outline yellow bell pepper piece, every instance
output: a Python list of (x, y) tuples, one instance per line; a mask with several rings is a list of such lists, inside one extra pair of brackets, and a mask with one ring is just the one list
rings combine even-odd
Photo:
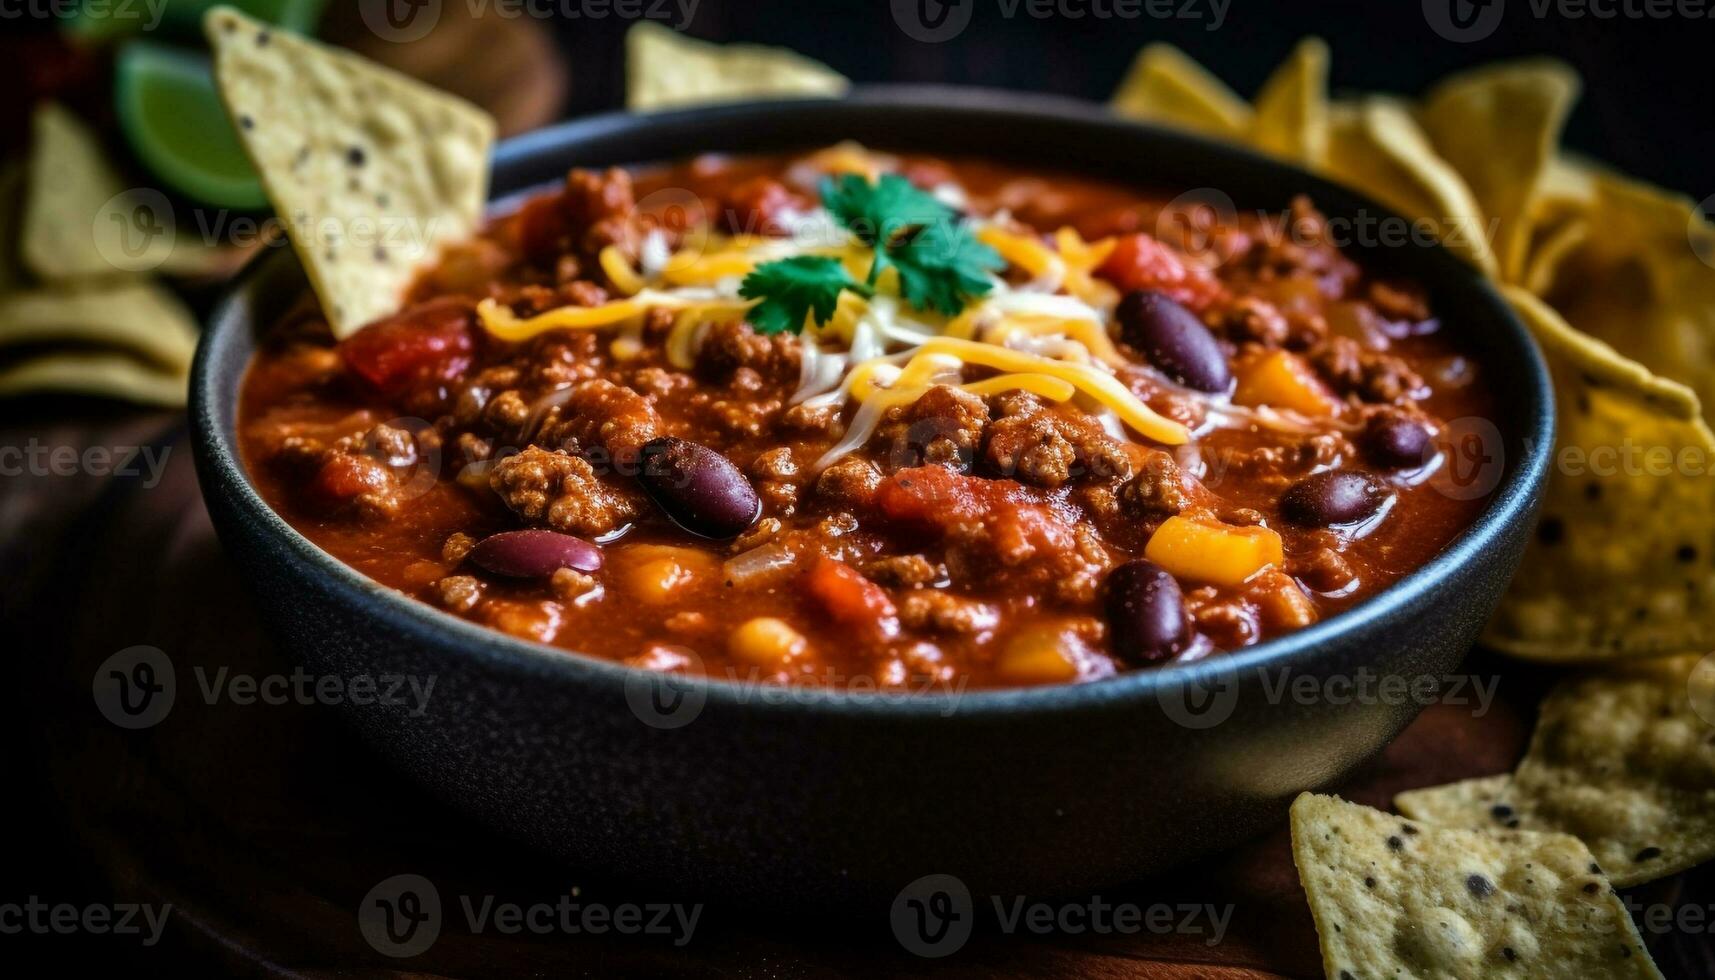
[(1233, 400), (1236, 404), (1255, 407), (1262, 406), (1292, 410), (1311, 417), (1325, 417), (1337, 414), (1341, 404), (1302, 359), (1286, 351), (1275, 350), (1240, 365), (1237, 372), (1238, 378)]
[(1284, 553), (1280, 536), (1269, 528), (1201, 523), (1176, 515), (1167, 519), (1151, 538), (1145, 549), (1145, 557), (1177, 577), (1226, 586), (1239, 586), (1267, 567), (1284, 563)]

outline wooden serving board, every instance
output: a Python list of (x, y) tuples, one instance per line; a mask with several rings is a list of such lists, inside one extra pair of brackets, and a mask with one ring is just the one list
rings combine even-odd
[[(160, 943), (149, 948), (115, 938), (106, 948), (125, 967), (181, 975), (194, 971), (273, 976), (392, 975), (475, 976), (712, 974), (762, 978), (887, 975), (1209, 978), (1314, 977), (1320, 972), (1315, 936), (1281, 829), (1224, 855), (1101, 897), (1107, 902), (1231, 909), (1221, 942), (1207, 934), (1007, 934), (983, 925), (962, 948), (942, 960), (916, 958), (894, 939), (887, 907), (805, 915), (709, 903), (682, 947), (661, 936), (505, 933), (470, 929), (459, 897), (517, 904), (661, 902), (695, 899), (587, 877), (499, 838), (380, 766), (329, 706), (243, 703), (223, 694), (209, 703), (202, 690), (221, 676), (290, 676), (292, 669), (263, 636), (201, 505), (182, 421), (173, 415), (82, 410), (69, 422), (61, 404), (43, 402), (0, 425), (0, 446), (150, 446), (166, 462), (159, 478), (92, 475), (8, 477), (0, 513), (0, 561), (23, 572), (0, 600), (7, 636), (21, 638), (12, 658), (27, 798), (66, 852), (34, 855), (56, 871), (38, 892), (172, 905)], [(1343, 793), (1380, 806), (1398, 789), (1505, 770), (1521, 752), (1544, 676), (1478, 655), (1472, 672), (1503, 675), (1500, 700), (1481, 717), (1473, 707), (1434, 706)], [(432, 881), (444, 907), (439, 936), (425, 952), (405, 960), (382, 955), (359, 928), (358, 909), (377, 884), (404, 873)], [(104, 660), (138, 644), (160, 648), (173, 664), (177, 691), (170, 712), (154, 726), (130, 731), (104, 718), (93, 693)], [(1715, 977), (1706, 932), (1650, 936), (1657, 958), (1671, 977)], [(1637, 890), (1640, 901), (1709, 909), (1715, 889), (1707, 870)], [(89, 881), (58, 880), (61, 867), (85, 870)], [(0, 878), (0, 903), (14, 898)]]

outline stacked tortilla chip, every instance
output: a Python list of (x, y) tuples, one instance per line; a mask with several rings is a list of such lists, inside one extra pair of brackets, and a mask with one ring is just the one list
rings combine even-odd
[[(1329, 975), (1658, 976), (1602, 884), (1570, 891), (1549, 857), (1575, 871), (1578, 856), (1593, 852), (1588, 871), (1621, 887), (1644, 883), (1715, 858), (1715, 656), (1703, 656), (1715, 639), (1715, 444), (1701, 402), (1715, 396), (1715, 229), (1692, 202), (1561, 153), (1561, 130), (1578, 91), (1576, 75), (1556, 62), (1530, 61), (1465, 73), (1445, 81), (1417, 102), (1381, 96), (1328, 100), (1326, 47), (1310, 39), (1248, 105), (1177, 51), (1156, 45), (1141, 53), (1112, 105), (1119, 112), (1250, 144), (1358, 188), (1406, 217), (1429, 219), (1449, 247), (1494, 279), (1546, 353), (1559, 403), (1559, 441), (1539, 533), (1485, 638), (1490, 645), (1518, 656), (1553, 662), (1625, 661), (1571, 675), (1545, 701), (1529, 751), (1514, 773), (1403, 793), (1395, 803), (1441, 845), (1440, 867), (1410, 867), (1417, 840), (1393, 834), (1380, 850), (1363, 840), (1363, 861), (1340, 855), (1342, 828), (1398, 821), (1375, 811), (1306, 797), (1294, 809), (1295, 854), (1318, 924)], [(1534, 877), (1513, 871), (1501, 905), (1489, 901), (1491, 880), (1458, 873), (1497, 846), (1515, 857), (1536, 854)], [(1397, 900), (1420, 908), (1390, 921), (1374, 910), (1391, 864), (1401, 865)], [(1546, 902), (1545, 930), (1506, 916)], [(1542, 887), (1554, 870), (1560, 896)]]
[(41, 392), (90, 394), (165, 406), (183, 405), (188, 371), (197, 336), (195, 321), (180, 300), (153, 277), (151, 271), (184, 271), (207, 266), (207, 250), (179, 240), (158, 192), (127, 188), (105, 156), (94, 133), (65, 108), (49, 103), (37, 107), (27, 159), (0, 170), (0, 396)]

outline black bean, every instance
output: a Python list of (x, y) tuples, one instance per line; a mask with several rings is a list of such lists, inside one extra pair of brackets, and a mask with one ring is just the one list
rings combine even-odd
[(470, 562), (491, 573), (515, 578), (538, 578), (550, 576), (560, 568), (570, 568), (591, 574), (603, 566), (603, 554), (598, 547), (580, 538), (549, 530), (518, 530), (498, 533), (485, 538), (471, 549), (467, 556)]
[(1360, 444), (1367, 457), (1378, 466), (1389, 468), (1419, 467), (1427, 461), (1432, 443), (1430, 431), (1423, 423), (1405, 416), (1382, 412), (1370, 418), (1360, 438)]
[(1134, 663), (1156, 662), (1171, 658), (1183, 650), (1190, 639), (1190, 627), (1180, 586), (1172, 575), (1152, 562), (1140, 559), (1121, 564), (1111, 572), (1106, 583), (1106, 614), (1115, 653), (1122, 660)]
[(694, 534), (715, 539), (733, 538), (750, 527), (761, 515), (761, 499), (739, 469), (724, 456), (704, 446), (674, 437), (659, 437), (642, 446), (639, 480), (647, 493), (675, 523)]
[(1372, 516), (1389, 498), (1389, 489), (1371, 475), (1351, 470), (1326, 470), (1301, 479), (1292, 485), (1280, 499), (1282, 515), (1293, 523), (1304, 526), (1319, 527), (1353, 524)]
[(1151, 364), (1180, 383), (1199, 390), (1213, 392), (1225, 391), (1231, 383), (1231, 373), (1225, 356), (1213, 335), (1195, 315), (1169, 296), (1152, 290), (1138, 290), (1127, 294), (1120, 303), (1116, 312), (1122, 339), (1147, 357)]

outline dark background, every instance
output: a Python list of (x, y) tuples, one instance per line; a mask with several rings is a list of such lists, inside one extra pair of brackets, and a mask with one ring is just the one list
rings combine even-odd
[[(1715, 0), (1707, 0), (1698, 18), (1567, 18), (1551, 10), (1540, 19), (1532, 6), (1548, 0), (1507, 0), (1498, 26), (1488, 38), (1467, 43), (1447, 41), (1429, 27), (1423, 4), (1465, 0), (1232, 0), (1220, 29), (1210, 30), (1209, 0), (1190, 0), (1198, 19), (1032, 17), (1006, 0), (956, 0), (973, 8), (968, 27), (955, 39), (934, 45), (915, 41), (897, 26), (889, 0), (700, 0), (687, 32), (704, 39), (782, 44), (818, 59), (858, 82), (944, 82), (1044, 91), (1104, 101), (1118, 84), (1135, 53), (1151, 40), (1174, 43), (1248, 98), (1302, 36), (1318, 35), (1330, 44), (1332, 90), (1418, 94), (1450, 72), (1503, 59), (1548, 55), (1569, 62), (1583, 77), (1585, 90), (1571, 121), (1567, 142), (1580, 151), (1699, 199), (1715, 192), (1715, 19)], [(623, 22), (611, 19), (562, 21), (558, 32), (574, 66), (571, 111), (581, 113), (619, 106), (623, 96)], [(1061, 10), (1111, 9), (1112, 0), (1061, 0)], [(1617, 12), (1655, 0), (1594, 0), (1596, 7)], [(1171, 0), (1176, 11), (1188, 0)]]

